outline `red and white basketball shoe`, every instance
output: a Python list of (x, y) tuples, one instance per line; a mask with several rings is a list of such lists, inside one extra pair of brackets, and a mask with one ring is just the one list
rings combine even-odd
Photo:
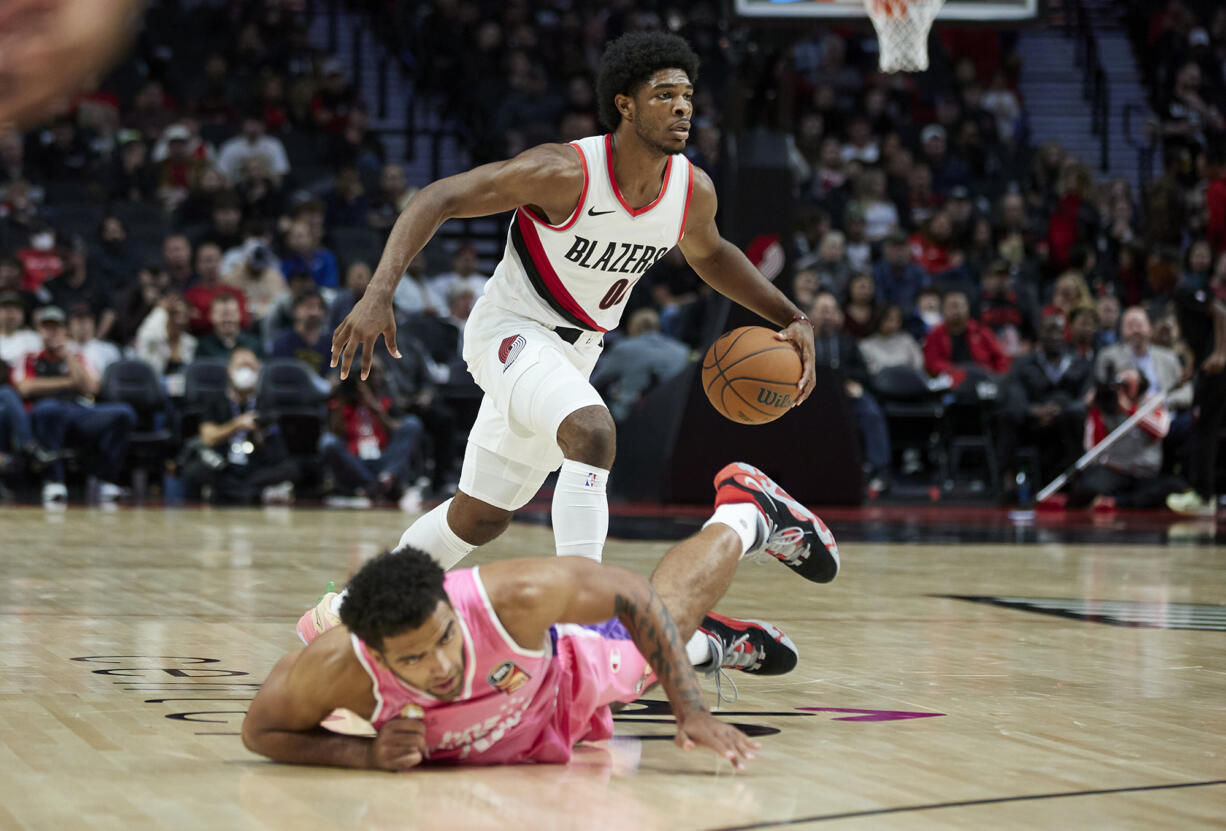
[(752, 503), (759, 509), (761, 516), (757, 541), (748, 554), (763, 552), (779, 560), (806, 579), (821, 583), (831, 582), (837, 575), (840, 563), (837, 545), (832, 534), (822, 520), (794, 499), (761, 470), (744, 463), (736, 462), (725, 466), (715, 477), (716, 507), (726, 504)]
[(733, 669), (753, 674), (768, 675), (780, 675), (790, 672), (798, 662), (798, 651), (793, 642), (777, 627), (765, 621), (735, 619), (711, 612), (703, 620), (698, 629), (710, 639), (712, 659), (707, 667), (699, 667), (698, 670)]
[(340, 624), (340, 619), (335, 609), (339, 608), (335, 602), (338, 594), (334, 589), (334, 583), (330, 581), (327, 586), (324, 593), (315, 606), (303, 614), (297, 624), (296, 629), (299, 639), (307, 646), (315, 639), (326, 631)]

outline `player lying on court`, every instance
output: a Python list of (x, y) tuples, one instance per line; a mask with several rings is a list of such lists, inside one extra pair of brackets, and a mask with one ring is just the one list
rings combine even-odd
[[(336, 622), (328, 614), (304, 616), (298, 631), (309, 644), (282, 657), (258, 692), (242, 725), (245, 747), (279, 762), (404, 771), (430, 760), (478, 764), (568, 761), (575, 742), (608, 739), (612, 733), (611, 703), (633, 701), (655, 680), (665, 690), (677, 722), (676, 743), (686, 749), (707, 746), (741, 769), (758, 744), (709, 715), (693, 667), (711, 673), (723, 668), (768, 675), (789, 672), (798, 661), (794, 644), (772, 624), (731, 619), (709, 612), (727, 589), (744, 554), (764, 551), (813, 582), (830, 582), (839, 570), (838, 546), (823, 523), (754, 467), (734, 462), (716, 475), (716, 511), (700, 532), (669, 549), (648, 581), (632, 572), (579, 558), (517, 559), (447, 573), (425, 553), (407, 546), (368, 561), (349, 582)], [(344, 708), (367, 719), (378, 732), (374, 739), (332, 733), (319, 726), (335, 710)]]
[(463, 335), (463, 359), (484, 396), (468, 439), (457, 494), (414, 522), (405, 542), (430, 553), (447, 569), (506, 530), (513, 514), (534, 496), (551, 471), (559, 470), (551, 512), (557, 554), (600, 560), (608, 526), (606, 485), (615, 454), (616, 428), (604, 401), (588, 380), (602, 349), (604, 333), (617, 327), (631, 292), (650, 266), (675, 246), (709, 286), (780, 327), (778, 338), (794, 346), (803, 363), (795, 401), (799, 405), (813, 389), (813, 334), (810, 320), (751, 264), (738, 248), (722, 238), (716, 224), (717, 198), (711, 179), (684, 156), (693, 114), (692, 99), (699, 59), (683, 39), (662, 32), (629, 33), (609, 44), (601, 58), (596, 86), (600, 120), (610, 132), (564, 144), (541, 144), (514, 157), (430, 183), (410, 202), (393, 227), (368, 290), (333, 334), (332, 363), (346, 376), (360, 347), (362, 377), (366, 377), (379, 336), (398, 358), (392, 297), (405, 269), (447, 219), (513, 212), (504, 254), (469, 317)]

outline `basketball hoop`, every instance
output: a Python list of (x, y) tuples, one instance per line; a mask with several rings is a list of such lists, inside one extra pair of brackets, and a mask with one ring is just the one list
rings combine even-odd
[(929, 65), (927, 46), (927, 39), (932, 23), (945, 0), (865, 0), (866, 10), (877, 32), (879, 41), (879, 69), (883, 72), (915, 72), (927, 70)]

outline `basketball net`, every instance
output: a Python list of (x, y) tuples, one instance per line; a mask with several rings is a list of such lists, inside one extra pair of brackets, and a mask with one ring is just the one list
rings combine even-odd
[(866, 10), (877, 32), (879, 41), (879, 69), (883, 72), (917, 72), (927, 70), (929, 66), (927, 40), (932, 23), (945, 0), (865, 0)]

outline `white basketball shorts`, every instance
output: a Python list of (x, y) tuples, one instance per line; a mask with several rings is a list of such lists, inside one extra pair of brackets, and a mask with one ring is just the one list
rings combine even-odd
[(588, 406), (606, 406), (588, 380), (604, 345), (600, 333), (585, 333), (573, 344), (565, 342), (551, 327), (490, 303), (484, 296), (476, 303), (464, 329), (463, 357), (472, 375), (485, 394), (469, 437), (459, 487), (465, 493), (504, 510), (517, 510), (533, 497), (548, 474), (562, 465), (564, 457), (557, 442), (557, 429), (571, 413)]

